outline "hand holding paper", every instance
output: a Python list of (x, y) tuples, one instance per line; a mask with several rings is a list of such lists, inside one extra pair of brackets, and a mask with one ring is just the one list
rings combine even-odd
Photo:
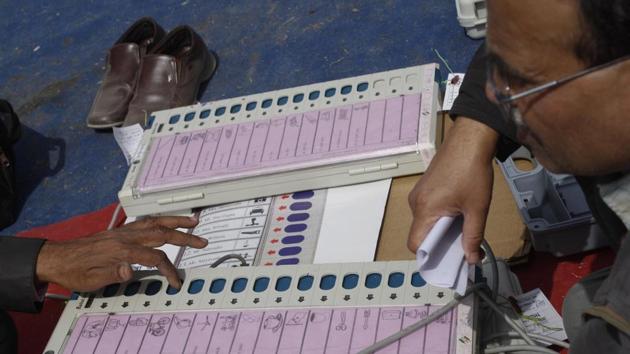
[(431, 285), (455, 290), (458, 294), (463, 295), (466, 290), (468, 276), (472, 271), (473, 265), (468, 265), (465, 259), (462, 243), (462, 231), (463, 219), (461, 215), (456, 217), (448, 216), (442, 217), (438, 220), (416, 252), (420, 275)]

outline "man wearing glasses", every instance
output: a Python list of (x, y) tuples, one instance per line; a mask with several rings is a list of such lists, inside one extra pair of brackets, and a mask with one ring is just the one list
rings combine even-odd
[(493, 173), (491, 162), (494, 157), (505, 159), (520, 143), (527, 146), (541, 164), (551, 171), (577, 175), (595, 217), (618, 252), (614, 267), (590, 275), (572, 288), (565, 300), (563, 314), (573, 353), (590, 353), (596, 350), (612, 353), (630, 353), (630, 244), (624, 241), (630, 223), (630, 72), (630, 0), (488, 0), (487, 42), (477, 53), (470, 66), (451, 115), (458, 118), (428, 170), (408, 196), (414, 219), (407, 245), (414, 253), (439, 216), (460, 214), (464, 215), (464, 247), (467, 260), (471, 263), (477, 262), (491, 196)]

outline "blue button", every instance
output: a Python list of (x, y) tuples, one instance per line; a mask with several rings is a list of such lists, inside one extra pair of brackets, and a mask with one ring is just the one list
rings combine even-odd
[(201, 111), (200, 116), (201, 119), (204, 119), (210, 116), (211, 111), (212, 110), (209, 109)]
[(392, 288), (396, 288), (401, 287), (404, 281), (404, 274), (400, 272), (394, 272), (389, 275), (388, 280), (388, 286)]
[(278, 254), (281, 256), (292, 256), (301, 253), (302, 248), (300, 247), (294, 246), (292, 247), (286, 247), (279, 250)]
[(287, 236), (283, 238), (282, 239), (282, 243), (285, 244), (291, 244), (300, 243), (304, 240), (304, 236), (300, 235), (290, 235), (292, 236)]
[(152, 115), (150, 116), (149, 117), (147, 123), (147, 128), (151, 128), (152, 125), (155, 119), (155, 117), (156, 116)]
[(256, 279), (254, 283), (253, 290), (256, 292), (261, 292), (266, 290), (269, 284), (270, 280), (268, 277), (263, 277)]
[(356, 274), (348, 274), (346, 275), (345, 275), (342, 281), (342, 285), (344, 289), (354, 289), (358, 284), (359, 276)]
[(110, 297), (115, 296), (120, 287), (120, 285), (119, 283), (115, 283), (107, 286), (105, 288), (103, 292), (103, 297)]
[(309, 199), (313, 197), (314, 195), (314, 191), (308, 190), (309, 191), (305, 191), (295, 192), (292, 196), (293, 199)]
[(283, 96), (278, 99), (277, 104), (280, 106), (284, 105), (288, 102), (288, 98), (287, 96)]
[(288, 221), (291, 222), (297, 222), (307, 220), (310, 216), (310, 214), (306, 213), (298, 213), (294, 214), (290, 214), (287, 218)]
[(180, 118), (180, 115), (179, 114), (171, 116), (169, 120), (169, 124), (174, 124), (178, 122)]
[(158, 280), (154, 280), (148, 284), (145, 290), (145, 294), (149, 296), (150, 296), (154, 295), (158, 293), (162, 286), (162, 282)]
[(184, 118), (184, 121), (191, 121), (195, 116), (195, 112), (189, 112), (191, 113), (187, 113)]
[(209, 291), (210, 291), (210, 293), (216, 294), (222, 292), (225, 286), (226, 282), (226, 280), (222, 278), (217, 278), (219, 279), (214, 279), (211, 283)]
[(336, 276), (331, 274), (322, 277), (320, 281), (320, 289), (325, 290), (329, 290), (333, 288), (335, 284), (336, 280)]
[(310, 275), (306, 275), (299, 278), (297, 287), (300, 291), (304, 291), (308, 290), (312, 287), (314, 279), (314, 277)]
[(300, 93), (301, 94), (297, 94), (293, 96), (293, 101), (294, 103), (298, 103), (302, 101), (304, 97), (304, 94)]
[(169, 295), (174, 295), (178, 293), (179, 291), (180, 290), (169, 285), (167, 288), (166, 293)]
[(365, 282), (365, 286), (370, 289), (373, 289), (379, 286), (381, 282), (382, 278), (381, 274), (379, 273), (371, 273), (367, 275)]
[(139, 281), (135, 281), (129, 284), (128, 284), (124, 291), (124, 295), (127, 296), (132, 296), (136, 294), (140, 288), (141, 284)]
[(231, 287), (231, 291), (234, 293), (239, 293), (245, 290), (248, 280), (247, 278), (239, 277), (241, 278), (236, 278), (233, 282)]
[(417, 287), (421, 287), (425, 285), (426, 285), (426, 281), (422, 278), (418, 272), (415, 272), (412, 274), (411, 281), (412, 286)]
[(307, 225), (305, 224), (291, 224), (285, 227), (284, 231), (288, 233), (295, 232), (299, 232), (303, 231), (307, 229)]
[(205, 282), (204, 279), (194, 279), (189, 285), (187, 292), (190, 294), (195, 294), (199, 293), (202, 289)]
[(297, 202), (290, 205), (290, 210), (294, 211), (307, 210), (311, 208), (312, 207), (312, 203), (308, 202)]
[(290, 286), (292, 278), (288, 276), (283, 276), (283, 277), (278, 278), (276, 282), (275, 289), (277, 291), (281, 291), (279, 292), (286, 291)]
[(285, 258), (287, 259), (282, 259), (276, 262), (276, 265), (294, 265), (299, 263), (299, 259), (297, 258)]
[(255, 109), (257, 105), (257, 102), (254, 101), (252, 102), (247, 103), (246, 108), (247, 111), (251, 111)]

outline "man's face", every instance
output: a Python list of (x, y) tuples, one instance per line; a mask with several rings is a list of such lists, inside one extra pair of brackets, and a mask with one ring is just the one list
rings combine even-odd
[[(630, 169), (630, 63), (627, 61), (588, 75), (547, 91), (520, 99), (513, 103), (521, 114), (523, 124), (518, 133), (518, 140), (528, 147), (542, 165), (554, 172), (582, 175), (597, 175)], [(499, 62), (501, 79), (496, 81), (509, 84), (512, 94), (522, 92), (526, 89), (573, 74), (589, 66), (577, 58), (574, 51), (584, 29), (581, 23), (578, 0), (488, 0), (489, 12), (487, 38), (488, 54)], [(489, 98), (493, 99), (492, 90), (487, 89)]]

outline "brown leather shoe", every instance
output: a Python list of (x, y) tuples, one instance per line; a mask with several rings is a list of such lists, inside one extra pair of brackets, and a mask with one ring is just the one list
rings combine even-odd
[(129, 103), (135, 90), (142, 57), (164, 37), (165, 31), (151, 18), (146, 17), (136, 21), (119, 39), (109, 51), (107, 58), (107, 68), (101, 84), (87, 118), (87, 126), (91, 128), (102, 129), (121, 125), (126, 115)]
[(193, 104), (196, 100), (202, 83), (210, 79), (216, 69), (217, 61), (215, 55), (208, 50), (202, 38), (188, 26), (179, 26), (168, 33), (164, 39), (148, 54), (143, 58), (137, 87), (125, 118), (123, 126), (128, 126), (138, 123), (145, 127), (150, 112)]

